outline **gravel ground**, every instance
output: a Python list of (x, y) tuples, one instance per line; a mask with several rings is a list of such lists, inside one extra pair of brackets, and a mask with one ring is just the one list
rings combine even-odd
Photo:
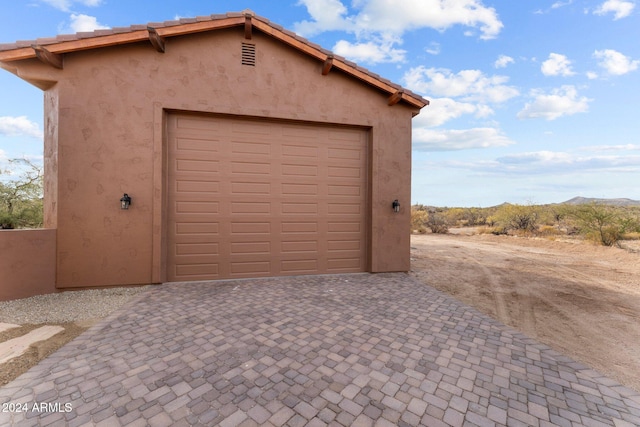
[(77, 291), (70, 291), (36, 296), (17, 300), (0, 302), (0, 322), (19, 324), (31, 324), (60, 323), (87, 320), (105, 317), (125, 304), (142, 292), (150, 288), (150, 285), (140, 287), (96, 289)]

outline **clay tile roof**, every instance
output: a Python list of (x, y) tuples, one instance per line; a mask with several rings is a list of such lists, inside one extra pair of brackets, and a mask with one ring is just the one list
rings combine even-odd
[(330, 51), (263, 17), (255, 15), (250, 9), (239, 12), (233, 12), (173, 20), (157, 23), (151, 22), (145, 25), (134, 25), (127, 27), (117, 27), (73, 34), (66, 34), (34, 40), (25, 40), (0, 44), (0, 62), (11, 62), (37, 57), (32, 46), (46, 47), (49, 52), (60, 55), (72, 52), (150, 40), (148, 28), (153, 28), (160, 37), (166, 38), (199, 32), (245, 25), (246, 16), (251, 18), (252, 28), (277, 39), (321, 61), (332, 57), (332, 69), (337, 69), (386, 93), (402, 100), (417, 108), (421, 108), (429, 104), (428, 100), (340, 56), (334, 54)]

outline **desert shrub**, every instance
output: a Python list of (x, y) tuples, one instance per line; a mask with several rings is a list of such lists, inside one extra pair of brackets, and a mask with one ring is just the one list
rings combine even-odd
[(567, 212), (574, 221), (581, 234), (590, 240), (602, 245), (609, 246), (619, 245), (617, 244), (627, 232), (633, 232), (637, 230), (639, 226), (638, 218), (624, 209), (598, 203), (592, 203), (568, 208)]
[(487, 209), (477, 208), (467, 208), (464, 212), (464, 218), (468, 226), (479, 226), (487, 224), (488, 211)]
[(465, 208), (444, 208), (442, 214), (445, 218), (448, 224), (452, 225), (463, 226), (467, 225), (467, 222), (465, 218)]
[(535, 231), (538, 224), (539, 216), (539, 210), (538, 206), (530, 205), (505, 204), (500, 207), (494, 216), (495, 220), (495, 224), (498, 228), (507, 232), (511, 231), (530, 232)]
[(559, 229), (554, 226), (550, 225), (543, 225), (539, 227), (537, 231), (537, 235), (545, 237), (551, 237), (558, 236), (563, 234)]
[(42, 198), (43, 188), (43, 182), (42, 169), (28, 160), (9, 160), (12, 168), (8, 170), (0, 170), (0, 229), (27, 228), (34, 228), (41, 227), (43, 222), (43, 202)]
[(421, 209), (417, 206), (412, 206), (411, 213), (411, 226), (412, 232), (417, 232), (422, 234), (427, 232), (427, 223), (429, 216), (428, 211)]
[(432, 233), (443, 234), (448, 233), (449, 229), (449, 224), (446, 217), (443, 213), (437, 212), (430, 212), (428, 218), (426, 225), (430, 229)]
[(486, 226), (482, 226), (477, 228), (476, 234), (480, 235), (491, 234), (492, 234), (492, 227)]

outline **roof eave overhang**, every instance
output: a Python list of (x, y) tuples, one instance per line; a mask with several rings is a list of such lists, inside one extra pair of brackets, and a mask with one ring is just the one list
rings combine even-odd
[(247, 25), (247, 17), (251, 16), (251, 27), (309, 55), (320, 61), (324, 62), (331, 59), (331, 69), (336, 69), (384, 92), (390, 95), (389, 105), (394, 105), (401, 101), (406, 103), (413, 107), (420, 109), (428, 105), (429, 101), (373, 74), (342, 58), (335, 56), (331, 53), (306, 41), (293, 33), (281, 29), (274, 26), (268, 21), (253, 15), (240, 14), (231, 17), (154, 27), (151, 23), (148, 27), (133, 29), (129, 28), (119, 32), (114, 30), (112, 34), (102, 35), (92, 33), (88, 36), (69, 40), (55, 40), (40, 44), (36, 43), (22, 47), (0, 51), (0, 62), (7, 64), (12, 62), (36, 58), (42, 59), (42, 55), (37, 55), (43, 51), (54, 58), (67, 53), (121, 45), (138, 42), (151, 41), (155, 47), (158, 37), (163, 39), (196, 33)]

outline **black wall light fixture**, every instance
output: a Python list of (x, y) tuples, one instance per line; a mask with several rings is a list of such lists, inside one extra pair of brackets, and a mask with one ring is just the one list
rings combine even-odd
[(123, 196), (120, 200), (121, 205), (121, 209), (126, 210), (128, 210), (130, 205), (131, 205), (131, 197), (126, 193), (125, 192)]
[(396, 213), (400, 211), (400, 204), (398, 200), (399, 199), (397, 199), (392, 202), (392, 207), (394, 211)]

